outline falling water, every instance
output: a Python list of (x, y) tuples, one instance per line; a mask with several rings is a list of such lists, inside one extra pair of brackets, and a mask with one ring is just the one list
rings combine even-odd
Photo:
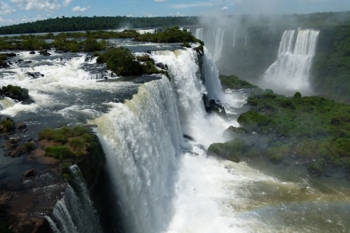
[(215, 62), (216, 62), (220, 59), (222, 52), (224, 42), (224, 38), (225, 30), (224, 28), (218, 28), (215, 30), (214, 41), (214, 53), (213, 57)]
[(236, 36), (237, 28), (235, 28), (233, 32), (233, 36), (232, 45), (233, 48), (236, 47)]
[(203, 38), (203, 30), (205, 29), (201, 28), (197, 28), (195, 31), (195, 37), (200, 40), (203, 40), (204, 36)]
[(46, 218), (54, 232), (55, 233), (101, 233), (102, 231), (98, 218), (93, 205), (90, 199), (89, 192), (81, 175), (79, 168), (75, 165), (70, 168), (69, 174), (72, 179), (72, 183), (66, 187), (65, 195), (62, 199), (58, 201), (54, 209), (51, 217), (47, 216)]
[(298, 30), (289, 30), (284, 32), (280, 43), (277, 60), (267, 69), (263, 76), (264, 86), (266, 86), (277, 91), (281, 88), (283, 92), (288, 92), (292, 93), (298, 91), (308, 94), (312, 91), (309, 82), (309, 73), (315, 51), (319, 31), (308, 29), (300, 29)]
[(180, 151), (180, 147), (183, 143), (181, 127), (172, 88), (166, 77), (161, 80), (147, 83), (139, 88), (138, 94), (124, 104), (112, 104), (113, 108), (109, 113), (93, 121), (98, 126), (99, 136), (107, 157), (107, 165), (115, 190), (115, 195), (120, 198), (118, 203), (110, 203), (115, 209), (119, 204), (122, 208), (122, 219), (127, 232), (139, 233), (144, 232), (160, 232), (165, 230), (170, 220), (172, 209), (171, 201), (173, 196), (174, 183), (177, 166), (177, 157)]
[[(291, 166), (281, 168), (281, 175), (277, 172), (278, 166), (267, 164), (254, 168), (245, 163), (234, 163), (207, 156), (206, 151), (210, 143), (222, 141), (222, 132), (230, 125), (238, 126), (236, 121), (228, 121), (205, 111), (202, 96), (206, 94), (229, 104), (235, 105), (217, 85), (217, 71), (210, 55), (204, 49), (203, 65), (213, 67), (202, 69), (196, 52), (190, 49), (151, 52), (151, 58), (168, 66), (169, 77), (159, 76), (153, 81), (141, 85), (132, 99), (118, 104), (115, 96), (133, 84), (128, 82), (98, 82), (90, 76), (90, 71), (83, 68), (86, 63), (84, 54), (63, 62), (58, 60), (50, 61), (51, 66), (34, 62), (33, 67), (13, 67), (1, 81), (1, 85), (14, 84), (27, 88), (35, 103), (28, 105), (28, 111), (24, 111), (25, 107), (17, 108), (17, 104), (0, 112), (16, 117), (31, 118), (38, 126), (49, 120), (50, 125), (58, 126), (57, 119), (65, 119), (65, 123), (77, 122), (97, 124), (96, 130), (107, 157), (106, 165), (112, 184), (113, 196), (108, 207), (112, 211), (120, 209), (121, 219), (115, 219), (118, 223), (122, 222), (126, 232), (139, 233), (179, 233), (278, 232), (347, 232), (350, 227), (348, 219), (350, 212), (350, 192), (348, 188), (333, 186), (323, 180), (305, 175), (305, 171), (293, 177)], [(100, 232), (99, 224), (85, 188), (74, 186), (67, 188), (65, 198), (58, 202), (53, 215), (48, 219), (55, 232)], [(305, 49), (295, 37), (284, 50), (293, 52)], [(33, 80), (25, 76), (25, 72), (32, 69), (45, 75)], [(188, 134), (193, 140), (184, 139), (182, 134)], [(109, 229), (113, 229), (115, 223), (111, 222)], [(90, 65), (95, 66), (93, 59)]]

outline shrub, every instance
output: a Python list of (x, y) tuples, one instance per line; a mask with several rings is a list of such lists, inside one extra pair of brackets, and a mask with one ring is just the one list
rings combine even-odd
[(68, 140), (66, 135), (64, 134), (59, 131), (55, 131), (54, 136), (54, 141), (64, 144), (67, 143)]
[(76, 138), (72, 139), (69, 143), (70, 147), (72, 147), (72, 149), (76, 151), (81, 150), (83, 150), (85, 147), (85, 141), (81, 138)]
[(118, 75), (124, 76), (131, 75), (141, 75), (143, 70), (141, 64), (139, 64), (138, 60), (137, 62), (135, 57), (130, 50), (124, 47), (119, 47), (117, 48), (112, 48), (108, 50), (104, 53), (99, 56), (97, 60), (98, 63), (106, 63), (106, 67)]
[(25, 142), (25, 147), (29, 150), (30, 150), (35, 148), (35, 143), (33, 142), (27, 142), (26, 144)]
[(45, 128), (45, 129), (40, 132), (39, 132), (38, 136), (39, 140), (45, 139), (49, 140), (53, 140), (54, 139), (55, 131), (54, 129), (50, 128)]
[(65, 126), (59, 129), (62, 133), (68, 137), (70, 137), (74, 136), (74, 132), (73, 129), (72, 129), (69, 127)]
[(89, 37), (84, 41), (83, 46), (84, 53), (85, 52), (92, 52), (101, 50), (100, 45), (96, 40), (97, 39), (91, 38), (93, 37)]
[(3, 132), (10, 132), (14, 130), (15, 130), (15, 122), (14, 124), (13, 120), (9, 119), (7, 119), (0, 122), (0, 127)]
[(92, 135), (88, 133), (84, 133), (82, 136), (82, 139), (87, 143), (93, 142), (94, 139)]
[(89, 133), (89, 130), (86, 128), (82, 126), (76, 126), (73, 128), (74, 136), (80, 136), (84, 134)]
[(239, 116), (237, 120), (242, 126), (247, 128), (250, 129), (256, 128), (258, 126), (263, 126), (269, 123), (269, 119), (267, 116), (257, 113), (259, 112), (253, 111), (249, 111), (245, 113), (244, 113)]
[(72, 150), (65, 146), (47, 146), (45, 150), (45, 156), (53, 157), (57, 159), (62, 160), (69, 158), (73, 158), (76, 156), (74, 152)]

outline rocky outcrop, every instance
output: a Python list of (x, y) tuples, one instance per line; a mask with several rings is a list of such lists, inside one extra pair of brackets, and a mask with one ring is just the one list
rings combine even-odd
[[(66, 180), (65, 171), (67, 165), (74, 164), (78, 165), (87, 183), (87, 185), (91, 193), (97, 193), (96, 187), (101, 187), (98, 183), (104, 162), (104, 154), (96, 136), (91, 133), (89, 138), (84, 132), (84, 136), (90, 140), (90, 145), (84, 153), (74, 158), (69, 158), (61, 160), (53, 157), (46, 156), (45, 149), (51, 146), (57, 146), (59, 143), (54, 140), (43, 139), (36, 141), (32, 140), (33, 146), (31, 150), (25, 153), (26, 159), (30, 164), (34, 164), (33, 168), (23, 171), (21, 179), (8, 181), (0, 186), (0, 227), (5, 225), (14, 233), (48, 233), (52, 232), (49, 224), (45, 216), (50, 216), (58, 200), (62, 199), (65, 193), (69, 181)], [(9, 139), (5, 143), (3, 148), (8, 150), (8, 153), (12, 154), (21, 148), (20, 144), (22, 140), (19, 133), (17, 135), (15, 130)], [(22, 127), (26, 128), (21, 124), (17, 124), (17, 129)], [(72, 139), (68, 138), (69, 141), (77, 138), (72, 135)]]

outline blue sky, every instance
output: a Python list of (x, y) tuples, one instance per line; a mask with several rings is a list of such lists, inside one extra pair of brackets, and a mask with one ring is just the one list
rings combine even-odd
[(77, 16), (123, 16), (145, 17), (158, 16), (198, 16), (212, 14), (299, 14), (317, 12), (342, 11), (350, 11), (350, 0), (197, 0), (134, 0), (0, 0), (0, 26), (20, 23), (64, 16), (68, 17)]

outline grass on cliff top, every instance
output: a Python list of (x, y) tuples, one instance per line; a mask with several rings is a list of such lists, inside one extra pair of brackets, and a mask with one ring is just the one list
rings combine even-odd
[(235, 89), (253, 88), (258, 88), (258, 87), (254, 85), (249, 83), (249, 82), (242, 80), (241, 80), (235, 75), (229, 75), (231, 76), (224, 75), (220, 75), (220, 78), (219, 76), (222, 85), (224, 88)]
[(350, 106), (345, 104), (336, 102), (326, 98), (314, 96), (308, 97), (303, 97), (298, 92), (292, 97), (288, 97), (276, 94), (269, 90), (256, 93), (248, 98), (248, 104), (252, 107), (249, 111), (240, 115), (238, 119), (239, 123), (246, 133), (236, 133), (240, 130), (231, 130), (236, 137), (232, 140), (225, 143), (214, 143), (209, 148), (209, 153), (215, 154), (224, 158), (236, 161), (263, 156), (275, 163), (284, 162), (297, 162), (306, 166), (310, 172), (317, 174), (321, 174), (334, 168), (339, 169), (345, 172), (350, 172)]
[(56, 145), (50, 146), (45, 147), (45, 156), (53, 157), (60, 160), (79, 157), (87, 153), (87, 149), (93, 142), (93, 137), (90, 133), (89, 130), (81, 126), (77, 126), (73, 128), (63, 127), (58, 129), (46, 128), (40, 132), (39, 132), (38, 136), (39, 140), (45, 139), (49, 141), (54, 141)]

